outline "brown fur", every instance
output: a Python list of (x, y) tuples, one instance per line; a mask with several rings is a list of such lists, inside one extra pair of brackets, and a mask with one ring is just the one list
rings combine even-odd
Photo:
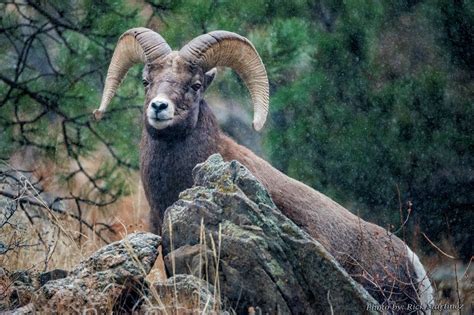
[[(237, 160), (247, 167), (264, 185), (281, 211), (323, 245), (351, 275), (365, 287), (379, 302), (385, 300), (411, 302), (416, 301), (416, 292), (411, 284), (413, 269), (406, 256), (406, 246), (400, 239), (388, 233), (385, 229), (362, 220), (332, 200), (313, 189), (285, 175), (244, 147), (239, 145), (222, 133), (211, 110), (202, 98), (202, 94), (212, 79), (207, 78), (201, 69), (192, 67), (173, 53), (168, 56), (163, 65), (150, 65), (145, 71), (145, 77), (152, 83), (148, 89), (144, 109), (157, 92), (166, 93), (178, 107), (177, 117), (171, 126), (163, 130), (158, 130), (149, 125), (144, 113), (144, 125), (141, 146), (141, 173), (146, 195), (151, 207), (152, 231), (161, 233), (162, 220), (165, 209), (178, 199), (178, 193), (192, 186), (192, 170), (196, 164), (205, 161), (212, 153), (220, 153), (226, 161)], [(189, 87), (197, 79), (205, 82), (201, 91), (193, 92)]]

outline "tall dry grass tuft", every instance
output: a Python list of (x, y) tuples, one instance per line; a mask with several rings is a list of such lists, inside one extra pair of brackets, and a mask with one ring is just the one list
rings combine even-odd
[[(219, 275), (220, 257), (222, 241), (222, 230), (220, 224), (216, 242), (212, 233), (205, 230), (203, 219), (202, 218), (199, 233), (199, 263), (196, 270), (190, 270), (190, 274), (204, 281), (198, 282), (198, 289), (185, 299), (183, 299), (182, 292), (176, 281), (176, 268), (173, 224), (169, 216), (168, 225), (170, 244), (169, 261), (171, 265), (171, 273), (173, 289), (173, 299), (170, 304), (164, 301), (165, 310), (159, 309), (159, 311), (165, 311), (171, 314), (219, 314), (223, 312), (223, 307), (221, 301), (221, 296)], [(204, 300), (201, 292), (212, 292), (212, 296), (210, 295)], [(210, 260), (208, 256), (209, 243), (212, 255)], [(227, 309), (228, 312), (233, 313), (232, 309)], [(211, 281), (213, 289), (211, 291)], [(155, 310), (157, 309), (155, 304)]]
[(209, 233), (209, 237), (211, 242), (214, 261), (215, 266), (214, 285), (214, 300), (216, 301), (215, 306), (215, 311), (219, 310), (221, 306), (220, 303), (220, 286), (219, 275), (220, 257), (221, 249), (222, 233), (221, 224), (219, 224), (218, 233), (218, 241), (217, 248), (212, 234), (213, 233)]

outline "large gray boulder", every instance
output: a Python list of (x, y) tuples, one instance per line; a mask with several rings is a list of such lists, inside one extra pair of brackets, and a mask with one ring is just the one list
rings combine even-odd
[(223, 299), (222, 304), (232, 308), (238, 313), (246, 313), (249, 309), (271, 314), (305, 314), (330, 313), (331, 309), (337, 314), (344, 313), (367, 313), (367, 304), (378, 305), (362, 286), (355, 282), (326, 250), (320, 244), (281, 213), (274, 204), (263, 186), (243, 165), (236, 161), (224, 162), (220, 155), (212, 155), (207, 161), (195, 167), (193, 174), (195, 186), (181, 193), (180, 200), (166, 210), (164, 221), (163, 236), (163, 249), (167, 271), (171, 274), (190, 274), (206, 279), (212, 284)]
[(129, 235), (121, 241), (110, 244), (100, 249), (92, 255), (78, 264), (65, 278), (46, 282), (37, 292), (35, 304), (37, 311), (52, 313), (65, 313), (83, 312), (89, 309), (100, 313), (112, 310), (119, 312), (128, 312), (141, 303), (142, 298), (147, 289), (145, 278), (153, 266), (158, 254), (158, 248), (161, 244), (161, 238), (155, 234), (139, 232)]
[(137, 233), (126, 236), (123, 240), (108, 245), (100, 249), (74, 267), (72, 271), (53, 270), (39, 274), (27, 271), (17, 271), (12, 273), (0, 268), (0, 314), (33, 314), (37, 312), (41, 314), (99, 313), (180, 314), (217, 314), (221, 304), (216, 303), (213, 286), (207, 282), (191, 275), (177, 275), (166, 280), (150, 283), (145, 279), (154, 264), (158, 254), (158, 248), (161, 243), (161, 237), (148, 233)]

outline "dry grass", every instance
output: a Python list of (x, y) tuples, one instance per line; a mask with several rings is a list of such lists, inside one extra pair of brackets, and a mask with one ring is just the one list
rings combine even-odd
[[(66, 169), (74, 169), (73, 166), (59, 166), (46, 159), (42, 159), (27, 150), (21, 150), (12, 156), (10, 162), (4, 163), (3, 168), (13, 170), (33, 170), (30, 177), (26, 177), (20, 172), (14, 173), (21, 178), (24, 184), (20, 198), (33, 201), (41, 206), (37, 206), (25, 204), (17, 209), (9, 220), (9, 224), (3, 226), (0, 241), (5, 244), (19, 244), (23, 245), (0, 256), (0, 265), (9, 270), (17, 270), (21, 269), (42, 271), (48, 269), (69, 269), (85, 257), (105, 244), (98, 235), (110, 242), (122, 239), (126, 234), (138, 231), (147, 231), (149, 210), (139, 178), (138, 172), (129, 175), (126, 183), (131, 194), (121, 198), (116, 202), (104, 207), (100, 207), (92, 205), (81, 205), (81, 216), (84, 221), (94, 226), (94, 230), (88, 229), (75, 218), (64, 214), (60, 214), (49, 208), (44, 196), (67, 196), (71, 194), (79, 196), (89, 189), (90, 185), (84, 175), (78, 174), (65, 185), (56, 174), (62, 172)], [(106, 151), (102, 150), (93, 158), (81, 161), (89, 173), (93, 174), (104, 160), (108, 158)], [(77, 208), (73, 201), (64, 201), (62, 206), (70, 213), (74, 213)], [(38, 194), (32, 181), (39, 180), (43, 192)], [(110, 226), (113, 230), (108, 230), (104, 226)]]
[(474, 311), (474, 257), (471, 257), (470, 261), (466, 263), (459, 259), (455, 245), (449, 240), (445, 238), (438, 244), (433, 244), (434, 248), (438, 251), (438, 255), (432, 255), (423, 259), (432, 283), (435, 288), (435, 300), (437, 305), (464, 305), (460, 311), (440, 312), (442, 314), (472, 314)]

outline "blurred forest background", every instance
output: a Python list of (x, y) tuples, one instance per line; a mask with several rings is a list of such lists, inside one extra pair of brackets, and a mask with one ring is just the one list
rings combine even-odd
[[(474, 2), (449, 0), (359, 1), (346, 0), (294, 1), (245, 0), (239, 1), (80, 0), (68, 1), (2, 0), (0, 4), (0, 195), (17, 203), (5, 205), (0, 222), (3, 229), (15, 211), (26, 211), (24, 205), (47, 206), (53, 216), (66, 214), (80, 223), (81, 233), (72, 237), (81, 238), (82, 229), (92, 229), (98, 237), (102, 237), (86, 212), (92, 207), (108, 207), (137, 191), (138, 150), (143, 93), (140, 67), (132, 68), (102, 124), (91, 122), (91, 112), (98, 106), (108, 65), (118, 37), (129, 28), (143, 25), (157, 31), (177, 50), (194, 37), (213, 30), (222, 29), (239, 33), (253, 41), (266, 66), (271, 87), (270, 118), (262, 136), (249, 144), (280, 170), (326, 194), (365, 219), (397, 232), (416, 250), (431, 256), (437, 252), (430, 241), (451, 255), (469, 261), (473, 253), (473, 148)], [(220, 103), (219, 109), (236, 107), (245, 109), (245, 126), (249, 128), (250, 98), (240, 80), (230, 71), (220, 71), (219, 77), (208, 94), (210, 103)], [(239, 139), (257, 136), (249, 130), (226, 124), (225, 129)], [(6, 253), (10, 245), (3, 240), (0, 249)], [(32, 223), (36, 217), (29, 212), (28, 218)], [(105, 216), (115, 216), (110, 207)], [(106, 230), (112, 227), (104, 223), (99, 226)], [(15, 157), (22, 162), (15, 166)]]

